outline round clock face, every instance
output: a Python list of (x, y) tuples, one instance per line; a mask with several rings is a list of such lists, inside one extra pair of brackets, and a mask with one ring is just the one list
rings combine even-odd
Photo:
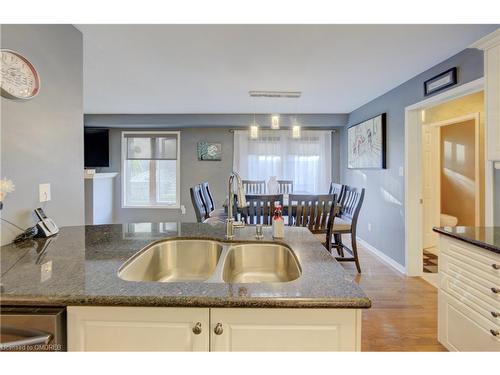
[(0, 50), (0, 64), (1, 72), (0, 83), (1, 95), (7, 98), (16, 99), (28, 99), (32, 98), (38, 94), (40, 87), (40, 80), (37, 72), (33, 65), (28, 60), (18, 53), (10, 50)]

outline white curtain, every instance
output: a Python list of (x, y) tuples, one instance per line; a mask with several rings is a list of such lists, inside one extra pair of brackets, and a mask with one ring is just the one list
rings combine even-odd
[(279, 179), (294, 180), (294, 193), (309, 193), (314, 194), (327, 193), (331, 180), (331, 131), (302, 130), (300, 139), (293, 139), (290, 130), (260, 130), (258, 139), (250, 139), (248, 130), (234, 131), (234, 148), (233, 169), (239, 173), (243, 179), (268, 181), (271, 176), (275, 176)]

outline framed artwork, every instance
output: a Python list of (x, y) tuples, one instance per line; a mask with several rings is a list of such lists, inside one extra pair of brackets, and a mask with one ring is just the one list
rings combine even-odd
[(386, 169), (386, 112), (377, 116), (355, 125), (348, 128), (348, 169)]
[(458, 68), (454, 67), (424, 82), (424, 95), (427, 96), (440, 91), (446, 88), (457, 84), (457, 69)]
[(222, 157), (222, 147), (221, 143), (202, 142), (198, 142), (197, 148), (198, 156), (198, 160), (203, 161), (221, 161)]

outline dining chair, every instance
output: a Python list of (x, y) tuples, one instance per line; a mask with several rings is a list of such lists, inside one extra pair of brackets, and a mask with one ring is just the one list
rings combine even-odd
[(196, 214), (197, 222), (203, 222), (208, 216), (208, 211), (205, 205), (202, 194), (202, 188), (200, 184), (190, 187), (190, 192), (192, 204)]
[(343, 198), (344, 188), (345, 190), (345, 185), (333, 182), (331, 182), (330, 185), (329, 190), (329, 194), (335, 194), (337, 197), (337, 201), (340, 202), (341, 202)]
[(283, 196), (279, 194), (275, 195), (266, 195), (246, 194), (246, 200), (248, 205), (244, 211), (242, 215), (244, 221), (248, 224), (257, 224), (270, 225), (272, 222), (272, 218), (274, 213), (275, 207), (275, 202), (283, 202)]
[(264, 180), (242, 180), (242, 183), (245, 194), (265, 194), (266, 192), (266, 184)]
[(293, 226), (299, 226), (306, 227), (313, 233), (326, 233), (328, 221), (333, 208), (337, 207), (336, 200), (336, 196), (332, 194), (315, 195), (289, 194), (288, 211), (288, 225)]
[(293, 192), (293, 181), (291, 180), (277, 180), (278, 184), (278, 193), (281, 194), (292, 194)]
[[(339, 256), (336, 259), (343, 262), (355, 262), (358, 273), (361, 273), (361, 271), (357, 248), (356, 234), (357, 222), (364, 198), (365, 193), (365, 189), (348, 186), (346, 185), (344, 189), (344, 196), (341, 203), (341, 209), (338, 215), (338, 217), (334, 218), (333, 225), (331, 231), (331, 235), (326, 237), (326, 247), (331, 251), (332, 247), (336, 248)], [(342, 234), (350, 234), (351, 238), (351, 249), (342, 243)], [(344, 251), (345, 249), (351, 256), (346, 257)], [(331, 242), (333, 237), (334, 242)]]
[(214, 217), (221, 219), (228, 218), (224, 208), (216, 208), (212, 194), (208, 182), (202, 182), (201, 185), (201, 190), (204, 203), (207, 210), (207, 213), (205, 218)]

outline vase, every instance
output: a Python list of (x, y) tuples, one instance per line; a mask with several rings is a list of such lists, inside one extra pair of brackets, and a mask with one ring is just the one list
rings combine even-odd
[(279, 188), (279, 184), (276, 176), (271, 176), (267, 184), (268, 192), (270, 194), (278, 194)]

